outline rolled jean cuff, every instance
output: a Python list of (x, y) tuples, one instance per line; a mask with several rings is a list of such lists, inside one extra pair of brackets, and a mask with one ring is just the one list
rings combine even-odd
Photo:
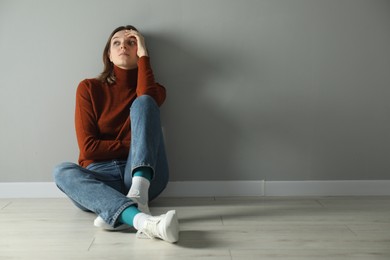
[(133, 166), (131, 170), (131, 175), (133, 176), (135, 171), (139, 168), (148, 167), (146, 168), (151, 168), (152, 170), (152, 180), (154, 180), (155, 176), (155, 170), (153, 166), (149, 164), (145, 163), (140, 163), (140, 164)]
[(115, 227), (119, 226), (120, 224), (119, 222), (118, 224), (118, 219), (122, 212), (127, 208), (136, 204), (132, 201), (129, 201), (120, 207), (116, 212), (110, 219), (108, 223), (110, 226)]

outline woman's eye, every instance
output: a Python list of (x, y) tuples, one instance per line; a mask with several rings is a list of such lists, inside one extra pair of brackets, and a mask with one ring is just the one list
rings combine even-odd
[(115, 46), (119, 45), (119, 42), (118, 41), (114, 41), (113, 44)]
[(135, 41), (132, 40), (127, 43), (131, 46), (132, 46), (136, 45), (136, 41)]

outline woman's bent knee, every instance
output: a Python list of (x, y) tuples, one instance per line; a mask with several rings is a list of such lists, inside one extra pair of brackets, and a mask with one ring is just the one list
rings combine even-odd
[(53, 177), (56, 183), (61, 182), (64, 176), (68, 176), (67, 170), (68, 171), (77, 167), (79, 167), (77, 164), (69, 162), (65, 162), (56, 166), (53, 171)]
[(143, 95), (138, 97), (134, 100), (134, 101), (131, 107), (132, 108), (134, 108), (138, 106), (145, 107), (153, 108), (158, 109), (158, 106), (156, 102), (153, 97), (152, 97), (148, 95)]

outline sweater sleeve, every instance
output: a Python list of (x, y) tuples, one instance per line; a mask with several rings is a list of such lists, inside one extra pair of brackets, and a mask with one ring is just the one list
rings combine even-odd
[(139, 58), (138, 65), (138, 77), (137, 92), (137, 96), (146, 95), (152, 96), (160, 107), (163, 104), (166, 98), (166, 89), (161, 85), (155, 82), (154, 75), (150, 63), (150, 58), (146, 56)]
[(80, 154), (80, 160), (91, 160), (95, 161), (100, 160), (108, 160), (122, 158), (126, 158), (129, 150), (130, 141), (122, 141), (117, 139), (113, 140), (102, 140), (99, 136), (99, 129), (98, 127), (94, 104), (91, 93), (91, 85), (86, 79), (79, 84), (77, 89), (76, 96), (75, 123), (76, 133)]

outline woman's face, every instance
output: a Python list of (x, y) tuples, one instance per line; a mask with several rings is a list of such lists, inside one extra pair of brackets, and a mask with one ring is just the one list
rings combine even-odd
[(137, 43), (136, 38), (132, 37), (125, 37), (125, 29), (114, 34), (111, 39), (109, 55), (109, 59), (118, 67), (128, 70), (137, 68), (138, 57), (137, 54)]

